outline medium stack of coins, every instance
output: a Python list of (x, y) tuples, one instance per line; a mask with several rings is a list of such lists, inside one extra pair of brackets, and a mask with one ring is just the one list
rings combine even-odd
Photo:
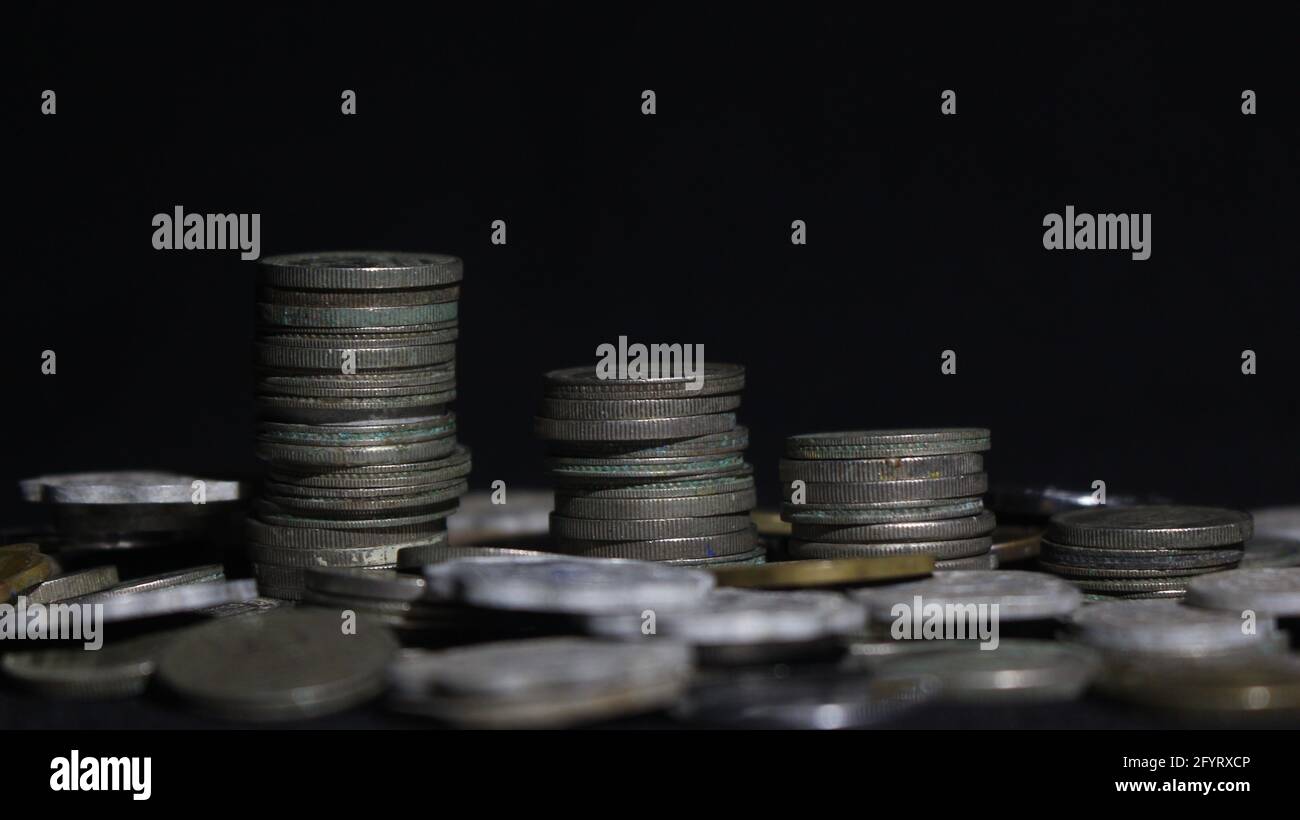
[(259, 290), (258, 399), (260, 414), (258, 456), (269, 463), (267, 481), (249, 522), (250, 556), (263, 595), (301, 599), (305, 567), (394, 567), (399, 548), (446, 543), (445, 519), (455, 510), (471, 465), (468, 450), (457, 443), (455, 418), (447, 406), (455, 396), (454, 360), (461, 261), (451, 256), (376, 252), (335, 252), (271, 257), (262, 261)]
[(1166, 505), (1119, 508), (1104, 507), (1060, 513), (1051, 519), (1040, 549), (1040, 568), (1070, 579), (1085, 592), (1101, 596), (1132, 598), (1182, 598), (1192, 577), (1235, 567), (1243, 558), (1244, 544), (1253, 534), (1253, 520), (1248, 513), (1218, 508)]
[(551, 530), (556, 550), (586, 557), (629, 558), (689, 565), (701, 565), (760, 560), (762, 555), (749, 514), (756, 502), (752, 467), (743, 460), (749, 436), (735, 416), (744, 382), (744, 368), (730, 364), (703, 364), (702, 384), (686, 378), (603, 379), (593, 366), (552, 371), (545, 376), (545, 394), (535, 426), (539, 437), (549, 442), (548, 467), (558, 483)]
[(789, 549), (791, 558), (835, 558), (925, 555), (935, 558), (935, 570), (996, 568), (996, 558), (990, 551), (995, 515), (985, 510), (981, 496), (988, 489), (981, 453), (990, 447), (990, 432), (985, 428), (860, 431), (798, 435), (787, 438), (779, 473), (786, 496), (781, 516), (793, 525)]

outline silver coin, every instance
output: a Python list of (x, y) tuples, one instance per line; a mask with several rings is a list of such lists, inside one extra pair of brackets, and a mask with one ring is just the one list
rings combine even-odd
[(997, 616), (1000, 620), (1017, 621), (1065, 618), (1081, 607), (1082, 595), (1071, 584), (1044, 573), (1013, 570), (993, 571), (951, 571), (920, 581), (854, 590), (850, 595), (867, 606), (869, 619), (877, 623), (891, 623), (897, 618), (895, 610), (900, 604), (911, 609), (918, 597), (925, 608), (934, 605), (941, 608), (986, 607), (998, 606)]
[(1110, 651), (1170, 654), (1202, 654), (1253, 649), (1267, 647), (1277, 633), (1276, 620), (1263, 616), (1254, 623), (1254, 630), (1244, 630), (1242, 620), (1238, 613), (1219, 612), (1191, 607), (1175, 601), (1151, 600), (1101, 602), (1080, 609), (1072, 616), (1072, 630), (1079, 641), (1094, 647)]
[(335, 252), (289, 254), (266, 257), (260, 261), (260, 276), (265, 284), (277, 287), (317, 290), (353, 290), (439, 287), (460, 281), (464, 275), (461, 259), (449, 255), (367, 251), (339, 251)]
[(514, 557), (551, 558), (555, 555), (541, 551), (498, 547), (438, 544), (434, 545), (406, 547), (398, 550), (396, 565), (400, 569), (413, 569), (463, 558), (488, 557)]
[(975, 538), (934, 541), (858, 544), (815, 542), (808, 542), (791, 539), (788, 548), (791, 557), (805, 559), (822, 559), (895, 556), (902, 555), (929, 555), (942, 560), (987, 554), (991, 548), (992, 538), (985, 536)]
[[(991, 487), (988, 496), (989, 507), (996, 512), (1013, 516), (1045, 520), (1055, 514), (1072, 510), (1102, 506), (1094, 490), (1079, 488), (1063, 488), (1051, 486), (1024, 486), (999, 482)], [(1156, 496), (1142, 496), (1109, 492), (1106, 496), (1105, 507), (1129, 507), (1144, 504), (1168, 504), (1170, 500)]]
[[(394, 565), (401, 549), (422, 544), (417, 540), (372, 546), (336, 549), (324, 548), (278, 548), (252, 544), (248, 545), (248, 558), (257, 565), (268, 565), (306, 569), (313, 567), (373, 567)], [(444, 539), (438, 538), (423, 543), (445, 543)]]
[(630, 460), (621, 459), (571, 458), (550, 458), (546, 460), (547, 468), (566, 490), (581, 491), (592, 485), (605, 489), (608, 485), (621, 486), (654, 482), (665, 482), (683, 479), (706, 479), (728, 475), (750, 475), (753, 469), (744, 461), (743, 452), (700, 457), (680, 457)]
[(694, 457), (743, 452), (749, 446), (748, 429), (740, 424), (726, 432), (667, 441), (623, 441), (619, 442), (603, 441), (567, 441), (562, 443), (563, 456), (632, 460), (641, 459)]
[(177, 629), (104, 644), (99, 650), (88, 651), (80, 647), (68, 649), (49, 649), (33, 652), (9, 652), (0, 657), (0, 665), (8, 678), (44, 697), (90, 700), (125, 698), (143, 694), (156, 668), (158, 658), (178, 633)]
[(990, 433), (985, 428), (950, 428), (945, 429), (885, 430), (835, 432), (797, 435), (788, 437), (785, 443), (785, 457), (792, 459), (861, 459), (894, 458), (928, 455), (942, 455), (984, 451), (990, 448)]
[(735, 413), (715, 413), (715, 414), (662, 418), (595, 420), (552, 419), (539, 416), (535, 418), (534, 431), (541, 439), (565, 441), (572, 440), (585, 441), (658, 440), (694, 437), (728, 431), (736, 426)]
[(937, 698), (940, 691), (939, 680), (933, 676), (919, 676), (906, 680), (899, 677), (886, 681), (877, 679), (865, 672), (813, 670), (782, 668), (777, 671), (764, 668), (705, 682), (692, 688), (671, 712), (676, 719), (691, 723), (728, 728), (829, 730), (870, 728), (888, 724)]
[(195, 504), (196, 494), (201, 488), (203, 503), (215, 503), (239, 500), (242, 494), (240, 482), (201, 478), (170, 473), (150, 471), (120, 471), (113, 472), (77, 473), (42, 476), (20, 482), (27, 499), (57, 504)]
[(318, 518), (261, 512), (260, 517), (264, 523), (279, 527), (292, 527), (316, 530), (355, 530), (378, 531), (392, 530), (410, 525), (425, 526), (426, 533), (435, 529), (429, 525), (444, 520), (456, 511), (455, 503), (447, 503), (439, 510), (413, 515), (352, 519), (336, 519)]
[(608, 420), (669, 418), (722, 413), (734, 410), (740, 406), (741, 398), (738, 393), (692, 398), (660, 399), (607, 399), (595, 400), (546, 398), (542, 400), (538, 415), (545, 418), (563, 420)]
[(1076, 547), (1055, 543), (1043, 538), (1040, 542), (1040, 557), (1044, 562), (1069, 567), (1123, 569), (1145, 569), (1154, 574), (1167, 570), (1184, 570), (1219, 567), (1239, 561), (1242, 555), (1241, 548), (1221, 549), (1206, 548), (1190, 549), (1106, 549), (1091, 547)]
[(1119, 549), (1190, 549), (1240, 544), (1248, 540), (1253, 532), (1250, 514), (1221, 508), (1164, 505), (1123, 508), (1101, 508), (1072, 511), (1053, 516), (1049, 523), (1046, 540), (1062, 545)]
[(994, 515), (988, 511), (974, 516), (933, 520), (861, 525), (821, 525), (796, 523), (792, 525), (792, 536), (800, 540), (809, 541), (856, 543), (944, 540), (956, 538), (971, 538), (986, 535), (994, 530), (996, 523)]
[(425, 597), (427, 585), (422, 576), (399, 573), (391, 570), (357, 569), (353, 568), (315, 567), (306, 570), (304, 578), (307, 589), (336, 595), (396, 601), (413, 601)]
[(433, 460), (449, 455), (455, 450), (454, 426), (437, 438), (400, 444), (382, 445), (319, 446), (282, 444), (264, 440), (258, 441), (255, 454), (260, 458), (276, 464), (333, 467), (344, 467), (399, 463), (415, 463)]
[(1251, 515), (1253, 519), (1255, 534), (1261, 536), (1268, 536), (1287, 539), (1294, 541), (1300, 541), (1300, 506), (1277, 506), (1252, 510)]
[(808, 482), (878, 482), (911, 479), (931, 479), (983, 472), (983, 458), (975, 452), (934, 456), (849, 460), (813, 460), (781, 459), (779, 465), (780, 480), (784, 485), (796, 480)]
[(269, 367), (329, 371), (335, 374), (342, 373), (345, 355), (358, 372), (402, 368), (424, 367), (451, 362), (455, 357), (455, 345), (450, 343), (435, 344), (430, 343), (399, 347), (355, 347), (314, 348), (282, 346), (263, 342), (256, 345), (257, 363)]
[(337, 613), (305, 610), (280, 610), (263, 615), (218, 620), (183, 633), (161, 656), (157, 674), (161, 683), (197, 708), (228, 717), (257, 720), (296, 719), (342, 710), (379, 694), (384, 686), (384, 668), (398, 646), (387, 630), (359, 619), (354, 633), (342, 631)]
[(942, 699), (959, 702), (1048, 702), (1076, 700), (1101, 670), (1101, 658), (1086, 647), (1057, 642), (1028, 640), (1003, 640), (992, 650), (968, 649), (908, 654), (884, 661), (877, 670), (877, 679), (888, 680), (896, 676), (933, 675), (941, 681)]
[(629, 560), (564, 558), (467, 558), (424, 567), (424, 573), (433, 598), (495, 609), (582, 614), (618, 613), (634, 607), (639, 610), (688, 605), (702, 599), (714, 585), (714, 577), (707, 572)]
[(257, 597), (256, 583), (251, 580), (214, 581), (151, 589), (127, 593), (104, 593), (85, 596), (64, 603), (73, 605), (102, 607), (102, 617), (104, 624), (194, 612), (224, 604), (250, 600)]
[(258, 407), (263, 416), (283, 420), (322, 424), (404, 417), (424, 413), (437, 413), (445, 410), (447, 404), (456, 398), (456, 390), (451, 389), (440, 392), (378, 398), (320, 398), (261, 395), (257, 396)]
[(441, 437), (455, 432), (455, 414), (449, 412), (434, 416), (324, 425), (301, 424), (267, 421), (259, 423), (257, 432), (260, 439), (282, 444), (309, 445), (327, 447), (365, 446), (407, 443)]
[(858, 525), (966, 517), (980, 514), (984, 509), (982, 499), (978, 497), (952, 499), (909, 501), (867, 504), (838, 504), (834, 505), (782, 504), (781, 519), (792, 523), (819, 525)]
[(559, 539), (624, 541), (720, 535), (749, 529), (752, 525), (748, 514), (741, 514), (672, 518), (626, 519), (596, 519), (568, 517), (552, 513), (550, 517), (551, 531)]
[(641, 482), (614, 485), (598, 484), (587, 486), (565, 486), (560, 492), (569, 497), (579, 497), (591, 499), (628, 499), (683, 498), (717, 493), (754, 491), (753, 467), (743, 463), (736, 471), (704, 477), (691, 477), (657, 481), (653, 479), (647, 479)]
[(1240, 613), (1250, 611), (1282, 617), (1300, 617), (1300, 567), (1243, 569), (1206, 575), (1190, 580), (1187, 586), (1186, 604), (1203, 608)]
[(264, 286), (258, 289), (258, 301), (278, 304), (325, 307), (381, 307), (406, 306), (455, 301), (460, 297), (460, 287), (454, 285), (434, 288), (374, 291), (341, 291), (295, 290)]
[(556, 536), (554, 547), (556, 552), (591, 558), (618, 558), (651, 561), (732, 556), (750, 552), (756, 544), (757, 534), (752, 524), (746, 523), (741, 530), (706, 536), (688, 536), (616, 541), (582, 539)]
[(757, 504), (757, 496), (753, 488), (738, 492), (729, 492), (673, 498), (622, 499), (614, 498), (596, 498), (564, 492), (555, 495), (556, 512), (568, 517), (612, 519), (648, 519), (722, 515), (749, 511)]
[(1257, 536), (1246, 543), (1241, 562), (1241, 568), (1272, 567), (1291, 567), (1300, 566), (1300, 541), (1272, 536)]
[(458, 301), (405, 306), (367, 307), (329, 307), (257, 303), (258, 319), (263, 324), (277, 327), (310, 328), (346, 328), (351, 329), (382, 328), (450, 322), (458, 319)]
[(888, 503), (904, 501), (955, 498), (982, 494), (987, 487), (987, 475), (983, 473), (931, 479), (913, 479), (877, 482), (805, 483), (797, 489), (793, 486), (785, 488), (785, 501), (790, 502), (795, 494), (801, 494), (806, 504), (818, 505), (874, 503)]
[(991, 551), (984, 554), (959, 558), (935, 560), (933, 570), (937, 573), (946, 573), (956, 571), (987, 571), (999, 569), (1001, 559), (996, 553)]
[[(374, 332), (358, 332), (353, 330), (317, 329), (277, 332), (262, 329), (258, 339), (263, 343), (276, 346), (325, 349), (400, 348), (427, 345), (444, 344), (455, 341), (458, 337), (458, 323), (452, 322), (429, 326), (422, 329), (398, 328), (384, 328)], [(260, 375), (296, 375), (290, 370), (279, 371), (274, 368), (261, 368)], [(323, 378), (343, 376), (340, 371), (328, 374), (316, 374)], [(398, 377), (396, 373), (387, 373), (378, 375)], [(422, 368), (413, 368), (413, 373)], [(365, 374), (347, 374), (356, 376)]]
[(646, 613), (638, 611), (592, 616), (583, 620), (585, 629), (595, 636), (639, 640), (674, 640), (697, 646), (725, 646), (804, 642), (851, 634), (862, 629), (865, 614), (861, 605), (838, 593), (801, 591), (779, 592), (717, 588), (699, 602), (680, 608), (656, 610), (654, 614), (654, 634), (644, 634)]
[(247, 535), (250, 542), (271, 547), (279, 547), (291, 549), (345, 549), (388, 545), (409, 546), (420, 544), (446, 543), (447, 537), (444, 524), (440, 521), (416, 523), (398, 526), (354, 531), (271, 525), (250, 518), (246, 521)]
[(669, 377), (634, 379), (607, 379), (602, 377), (596, 366), (581, 366), (548, 372), (545, 376), (545, 395), (554, 398), (587, 399), (596, 398), (643, 399), (706, 396), (740, 391), (744, 385), (744, 368), (739, 365), (720, 363), (703, 363), (699, 389), (690, 389), (695, 386), (695, 379)]
[(225, 580), (224, 568), (220, 565), (205, 565), (199, 567), (189, 568), (126, 581), (95, 594), (95, 597), (132, 594), (152, 590), (177, 587), (192, 584), (205, 583)]
[(49, 604), (83, 596), (109, 589), (119, 583), (118, 570), (113, 566), (102, 566), (79, 571), (49, 579), (28, 590), (24, 594), (30, 603)]
[(424, 508), (431, 509), (464, 495), (469, 488), (466, 481), (454, 481), (436, 485), (417, 493), (396, 494), (376, 493), (370, 498), (337, 496), (321, 498), (276, 495), (268, 492), (255, 507), (259, 512), (264, 510), (278, 513), (299, 514), (337, 518), (376, 517), (391, 513), (402, 515), (414, 514)]

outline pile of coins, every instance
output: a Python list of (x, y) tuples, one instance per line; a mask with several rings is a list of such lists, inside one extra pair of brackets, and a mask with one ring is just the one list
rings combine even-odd
[(457, 443), (455, 416), (447, 407), (455, 396), (454, 358), (462, 261), (452, 256), (369, 252), (336, 252), (269, 257), (261, 262), (259, 289), (258, 402), (260, 413), (257, 453), (269, 466), (263, 492), (248, 523), (250, 557), (263, 594), (289, 599), (303, 597), (305, 567), (393, 567), (401, 547), (446, 543), (446, 520), (467, 488), (470, 454)]
[(935, 559), (935, 570), (996, 568), (998, 562), (990, 550), (996, 517), (984, 509), (982, 497), (988, 486), (981, 453), (990, 447), (990, 431), (979, 428), (861, 431), (797, 435), (787, 438), (779, 472), (786, 499), (781, 516), (793, 526), (788, 551), (796, 559), (928, 555)]
[(732, 364), (704, 363), (702, 382), (685, 378), (607, 379), (592, 366), (552, 371), (545, 376), (545, 394), (535, 426), (538, 436), (549, 443), (547, 464), (558, 485), (550, 527), (556, 551), (577, 556), (638, 559), (688, 565), (703, 565), (761, 560), (762, 555), (749, 514), (756, 501), (752, 467), (743, 459), (749, 432), (735, 421), (744, 382), (744, 368)]
[(1071, 580), (1085, 592), (1097, 595), (1131, 598), (1182, 598), (1189, 582), (1195, 576), (1234, 568), (1243, 558), (1244, 543), (1253, 535), (1252, 519), (1248, 513), (1218, 508), (1164, 505), (1078, 510), (1053, 516), (1041, 544), (1039, 567)]

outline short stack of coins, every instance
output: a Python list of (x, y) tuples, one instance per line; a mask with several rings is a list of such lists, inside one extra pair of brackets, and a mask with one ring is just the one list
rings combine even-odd
[(637, 559), (695, 566), (762, 560), (762, 553), (749, 514), (756, 502), (752, 467), (743, 459), (749, 433), (735, 421), (744, 382), (744, 368), (734, 364), (704, 363), (701, 379), (661, 377), (638, 379), (602, 378), (595, 367), (580, 367), (548, 372), (535, 431), (549, 445), (547, 465), (557, 484), (551, 532), (556, 551), (578, 556)]
[(258, 300), (258, 456), (269, 465), (265, 483), (248, 524), (249, 555), (263, 595), (300, 600), (306, 567), (394, 568), (399, 548), (446, 544), (446, 521), (467, 489), (470, 453), (457, 442), (455, 417), (448, 405), (456, 397), (454, 360), (462, 261), (452, 256), (362, 251), (283, 255), (261, 261)]
[(935, 559), (935, 570), (996, 568), (996, 559), (990, 551), (995, 516), (984, 509), (982, 497), (988, 484), (981, 453), (990, 449), (990, 431), (980, 428), (854, 431), (798, 435), (787, 438), (779, 473), (785, 498), (781, 516), (792, 525), (789, 555), (797, 559), (927, 555)]
[(1052, 517), (1040, 549), (1039, 568), (1069, 579), (1087, 593), (1098, 596), (1132, 598), (1182, 598), (1189, 582), (1194, 576), (1235, 568), (1242, 560), (1245, 542), (1253, 535), (1253, 522), (1249, 513), (1219, 508), (1173, 505), (1154, 505), (1118, 508), (1102, 507), (1060, 513)]

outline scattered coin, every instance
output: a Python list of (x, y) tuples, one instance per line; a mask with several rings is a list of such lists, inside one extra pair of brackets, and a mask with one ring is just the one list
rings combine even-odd
[(1099, 678), (1098, 688), (1108, 695), (1143, 706), (1199, 712), (1271, 713), (1300, 710), (1300, 660), (1289, 654), (1268, 655), (1168, 660), (1149, 659), (1118, 665)]
[(0, 665), (7, 677), (23, 687), (46, 697), (87, 700), (125, 698), (143, 694), (157, 666), (157, 659), (179, 632), (173, 630), (143, 635), (124, 640), (105, 643), (101, 648), (91, 651), (81, 648), (51, 648), (28, 652), (9, 652), (0, 657)]
[(1243, 630), (1239, 614), (1199, 609), (1174, 601), (1137, 600), (1100, 603), (1080, 608), (1072, 618), (1072, 631), (1080, 642), (1105, 651), (1151, 654), (1196, 655), (1253, 650), (1267, 651), (1273, 648), (1278, 630), (1275, 620), (1267, 616), (1257, 619), (1254, 631)]
[(922, 675), (933, 676), (940, 680), (941, 699), (960, 702), (1039, 702), (1068, 701), (1078, 699), (1101, 669), (1099, 655), (1086, 647), (1048, 641), (1014, 639), (1001, 641), (994, 650), (966, 649), (908, 654), (884, 661), (877, 670), (877, 679), (888, 681), (899, 675), (905, 679)]
[(719, 566), (711, 568), (719, 586), (764, 589), (788, 589), (851, 586), (929, 575), (934, 565), (933, 557), (924, 555), (906, 555), (893, 557), (808, 560), (797, 560), (758, 565)]
[(998, 607), (997, 616), (1001, 621), (1017, 621), (1067, 618), (1081, 606), (1081, 593), (1067, 582), (1042, 573), (1017, 570), (994, 571), (950, 571), (924, 580), (856, 590), (851, 594), (866, 605), (869, 619), (877, 623), (890, 623), (896, 619), (895, 609), (900, 603), (911, 608), (918, 597), (925, 606), (950, 607)]
[(1258, 534), (1246, 543), (1240, 564), (1241, 568), (1268, 567), (1291, 567), (1300, 566), (1300, 540)]
[(58, 602), (106, 590), (118, 584), (119, 580), (117, 569), (112, 566), (100, 566), (48, 579), (25, 593), (29, 602), (46, 604)]
[(1300, 617), (1300, 567), (1241, 569), (1202, 576), (1188, 583), (1187, 603), (1192, 606), (1239, 613), (1250, 611), (1281, 617)]

